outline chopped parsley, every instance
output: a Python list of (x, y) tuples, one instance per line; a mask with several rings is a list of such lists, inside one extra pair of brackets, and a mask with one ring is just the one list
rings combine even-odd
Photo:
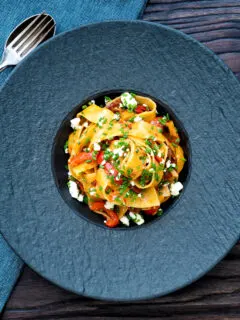
[(132, 174), (133, 170), (132, 168), (128, 168), (127, 171), (127, 175), (130, 176)]
[(176, 148), (179, 146), (175, 143), (172, 143), (172, 146)]
[(108, 161), (113, 155), (113, 152), (107, 149), (106, 149), (104, 153), (104, 160)]
[(67, 140), (64, 145), (64, 149), (65, 151), (68, 147), (69, 141)]
[(140, 181), (139, 182), (142, 187), (143, 187), (147, 184), (148, 184), (152, 177), (152, 173), (145, 169), (142, 172), (142, 174), (140, 178)]
[(83, 201), (85, 204), (88, 204), (88, 198), (85, 194), (84, 196)]
[(170, 120), (169, 114), (167, 113), (166, 115), (161, 118), (158, 119), (161, 124), (164, 125)]
[(110, 97), (106, 96), (105, 95), (104, 100), (106, 105), (107, 103), (112, 101), (112, 99)]
[(157, 212), (157, 216), (161, 216), (163, 213), (163, 211), (160, 207)]

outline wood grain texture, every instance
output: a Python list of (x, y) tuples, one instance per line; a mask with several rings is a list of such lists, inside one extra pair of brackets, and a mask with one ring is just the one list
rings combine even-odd
[[(8, 303), (2, 316), (2, 320), (11, 319), (99, 319), (141, 319), (208, 320), (240, 320), (240, 242), (232, 250), (226, 258), (211, 271), (201, 279), (188, 287), (168, 296), (152, 300), (133, 303), (117, 303), (94, 300), (79, 296), (61, 289), (48, 282), (26, 267)], [(240, 0), (215, 0), (201, 1), (195, 0), (191, 1), (175, 0), (151, 0), (145, 10), (144, 20), (165, 24), (182, 31), (199, 40), (219, 55), (238, 77), (240, 77)]]

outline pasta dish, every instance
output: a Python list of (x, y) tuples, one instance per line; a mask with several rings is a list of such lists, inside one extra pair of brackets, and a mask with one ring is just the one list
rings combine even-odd
[(165, 202), (171, 197), (177, 197), (184, 186), (178, 179), (185, 162), (184, 153), (180, 143), (178, 131), (168, 114), (164, 115), (158, 115), (156, 103), (152, 99), (129, 92), (125, 92), (113, 99), (105, 97), (105, 106), (97, 106), (93, 100), (86, 105), (82, 106), (82, 111), (77, 114), (75, 118), (70, 121), (72, 131), (64, 147), (65, 153), (69, 154), (68, 163), (68, 184), (70, 195), (78, 201), (87, 203), (92, 211), (103, 216), (105, 225), (111, 228), (122, 224), (126, 226), (144, 224), (146, 216), (162, 215), (161, 204)]

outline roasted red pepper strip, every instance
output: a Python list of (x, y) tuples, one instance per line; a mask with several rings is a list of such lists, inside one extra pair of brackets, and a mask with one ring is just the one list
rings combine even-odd
[(97, 164), (100, 165), (104, 159), (104, 151), (100, 151), (97, 156)]
[(111, 228), (116, 227), (119, 223), (119, 219), (118, 215), (112, 210), (106, 209), (105, 210), (108, 216), (106, 223), (106, 227), (107, 226)]
[(138, 105), (135, 110), (135, 113), (139, 114), (140, 113), (145, 112), (147, 110), (146, 106), (140, 105)]
[(155, 155), (155, 159), (160, 163), (163, 159), (162, 157), (156, 156)]
[(105, 170), (109, 173), (115, 177), (118, 175), (118, 172), (111, 163), (107, 162), (105, 165)]
[(89, 206), (92, 211), (100, 211), (106, 208), (104, 206), (104, 201), (94, 201), (96, 202), (89, 203)]
[(150, 215), (154, 215), (159, 211), (157, 210), (161, 207), (159, 206), (155, 206), (157, 207), (152, 207), (151, 209), (143, 210), (145, 214)]
[(75, 166), (76, 166), (88, 160), (92, 160), (92, 153), (85, 152), (81, 152), (76, 155), (71, 157), (68, 161), (69, 164), (74, 167)]

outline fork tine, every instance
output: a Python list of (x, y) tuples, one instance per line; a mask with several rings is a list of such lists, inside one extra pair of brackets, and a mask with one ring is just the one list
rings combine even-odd
[(41, 34), (49, 23), (53, 21), (52, 20), (48, 22), (48, 24), (44, 25), (46, 26), (42, 28), (35, 37), (30, 44), (29, 44), (24, 48), (23, 49), (19, 54), (21, 55), (19, 56), (24, 56), (25, 54), (31, 50), (32, 50), (40, 44), (46, 37), (55, 26), (55, 23), (47, 30), (43, 33)]
[(34, 20), (25, 28), (23, 30), (13, 41), (9, 43), (8, 47), (11, 47), (9, 46), (13, 47), (13, 46), (21, 37), (25, 35), (25, 34), (32, 26), (33, 25), (46, 13), (44, 12), (36, 16), (36, 18), (34, 18)]
[[(23, 38), (21, 42), (17, 44), (18, 45), (14, 48), (17, 52), (20, 51), (21, 51), (22, 47), (25, 47), (29, 41), (30, 40), (31, 42), (31, 38), (32, 34), (34, 37), (34, 32), (39, 28), (40, 28), (45, 21), (49, 16), (47, 15), (37, 24), (36, 25), (31, 31), (30, 29), (30, 32)], [(46, 23), (45, 25), (47, 25)]]

